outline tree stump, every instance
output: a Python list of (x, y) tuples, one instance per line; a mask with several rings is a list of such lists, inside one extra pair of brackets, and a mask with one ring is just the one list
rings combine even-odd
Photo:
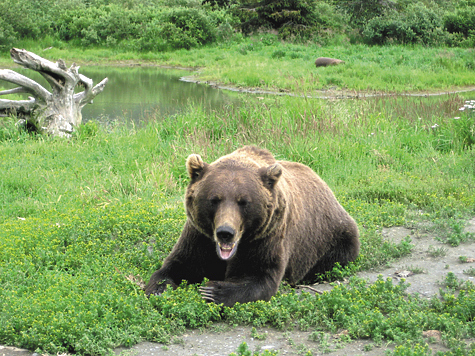
[[(7, 69), (0, 69), (0, 79), (13, 83), (19, 86), (13, 89), (0, 91), (0, 95), (19, 93), (28, 93), (32, 96), (25, 100), (12, 100), (0, 99), (0, 116), (16, 116), (30, 128), (41, 133), (45, 133), (55, 136), (64, 136), (69, 137), (72, 133), (82, 122), (81, 110), (86, 104), (91, 103), (96, 96), (103, 91), (108, 79), (104, 79), (94, 87), (92, 79), (78, 73), (79, 67), (74, 63), (69, 69), (61, 59), (54, 63), (26, 50), (13, 48), (10, 52), (14, 62), (24, 67), (38, 72), (44, 77), (51, 87), (51, 92), (35, 81), (14, 71)], [(75, 88), (79, 85), (85, 89), (75, 94)]]

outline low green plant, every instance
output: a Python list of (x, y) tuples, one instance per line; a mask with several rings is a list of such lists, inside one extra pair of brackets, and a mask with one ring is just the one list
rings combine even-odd
[(435, 247), (431, 245), (428, 250), (428, 254), (433, 257), (444, 257), (447, 253), (448, 249), (444, 247)]
[(411, 265), (404, 268), (415, 274), (420, 274), (427, 273), (427, 271), (423, 269), (423, 268), (419, 266), (415, 266)]
[(451, 290), (472, 290), (474, 287), (473, 283), (469, 281), (464, 281), (459, 279), (453, 272), (449, 272), (445, 278), (445, 280), (440, 284), (445, 287), (450, 289)]
[(252, 327), (251, 332), (251, 337), (258, 340), (265, 340), (267, 338), (267, 334), (265, 333), (258, 333), (256, 328), (254, 327)]
[(265, 350), (265, 351), (261, 353), (258, 351), (252, 352), (246, 342), (242, 342), (244, 343), (241, 343), (236, 352), (231, 353), (229, 356), (274, 356), (278, 355), (278, 352), (276, 351)]
[(331, 351), (330, 337), (332, 337), (327, 333), (320, 331), (313, 331), (309, 336), (309, 340), (316, 342), (318, 344), (318, 348), (320, 352), (327, 353)]
[(474, 277), (475, 277), (475, 269), (474, 267), (470, 267), (468, 270), (464, 270), (463, 273), (469, 276)]
[(397, 347), (393, 351), (388, 353), (388, 355), (395, 356), (429, 356), (433, 355), (432, 351), (427, 343), (422, 343), (424, 344), (418, 343), (414, 344), (410, 342), (407, 342), (402, 345), (396, 346)]

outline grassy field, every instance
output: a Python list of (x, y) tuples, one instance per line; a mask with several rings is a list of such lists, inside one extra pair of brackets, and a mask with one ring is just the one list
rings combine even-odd
[[(472, 49), (452, 48), (434, 48), (419, 46), (374, 46), (342, 44), (324, 47), (314, 44), (297, 44), (281, 42), (275, 35), (269, 34), (262, 35), (238, 40), (227, 43), (188, 50), (179, 50), (172, 52), (126, 52), (110, 48), (88, 48), (79, 50), (59, 41), (22, 41), (17, 46), (53, 60), (60, 58), (69, 61), (78, 61), (84, 64), (104, 63), (108, 62), (125, 64), (133, 62), (182, 67), (189, 67), (199, 69), (196, 75), (200, 80), (213, 81), (236, 87), (254, 88), (311, 95), (319, 95), (321, 90), (346, 90), (354, 92), (391, 92), (395, 93), (444, 91), (475, 87), (475, 57)], [(317, 57), (332, 57), (344, 60), (346, 65), (315, 68), (314, 62)], [(6, 51), (0, 59), (0, 65), (12, 65)]]
[[(448, 244), (457, 245), (475, 238), (462, 232), (465, 221), (475, 215), (475, 114), (469, 109), (461, 111), (467, 97), (451, 95), (429, 100), (400, 97), (348, 101), (307, 99), (287, 97), (248, 98), (241, 106), (207, 114), (198, 106), (190, 105), (184, 113), (168, 118), (157, 117), (141, 129), (119, 125), (106, 130), (91, 121), (82, 127), (72, 139), (64, 140), (33, 136), (17, 131), (13, 119), (2, 119), (0, 126), (0, 324), (0, 343), (55, 353), (60, 352), (101, 355), (120, 345), (130, 346), (142, 340), (172, 343), (188, 328), (206, 328), (218, 322), (310, 330), (314, 332), (348, 330), (348, 338), (372, 338), (375, 343), (394, 342), (400, 345), (393, 353), (399, 355), (430, 355), (422, 330), (440, 330), (453, 355), (463, 355), (472, 352), (462, 339), (475, 336), (475, 286), (466, 283), (462, 292), (451, 291), (429, 300), (405, 295), (406, 282), (396, 285), (382, 279), (370, 286), (357, 278), (322, 295), (298, 294), (283, 283), (280, 293), (269, 302), (256, 302), (223, 309), (203, 301), (195, 285), (168, 291), (162, 296), (147, 299), (135, 282), (141, 278), (146, 281), (168, 253), (181, 232), (185, 217), (182, 198), (187, 181), (185, 159), (191, 153), (198, 153), (209, 162), (245, 144), (254, 144), (269, 149), (280, 159), (298, 161), (310, 166), (329, 184), (342, 204), (357, 222), (361, 232), (362, 247), (359, 259), (347, 269), (337, 268), (325, 278), (335, 279), (352, 276), (356, 271), (385, 264), (412, 251), (409, 238), (398, 244), (383, 240), (380, 231), (383, 226), (404, 225), (429, 230)], [(207, 65), (208, 55), (204, 49), (202, 59), (185, 59), (200, 51), (175, 54), (179, 60), (162, 62), (177, 65)], [(425, 90), (466, 85), (445, 72), (448, 83), (420, 87)], [(264, 75), (267, 86), (292, 89), (290, 80), (278, 85)], [(344, 77), (351, 66), (329, 68)], [(373, 53), (400, 50), (393, 48), (365, 49)], [(291, 60), (286, 58), (284, 67), (297, 71)], [(202, 70), (203, 77), (211, 73), (211, 66)], [(358, 49), (347, 50), (356, 59)], [(383, 89), (375, 82), (373, 90)], [(469, 79), (474, 70), (465, 72)], [(425, 67), (422, 62), (412, 67)]]

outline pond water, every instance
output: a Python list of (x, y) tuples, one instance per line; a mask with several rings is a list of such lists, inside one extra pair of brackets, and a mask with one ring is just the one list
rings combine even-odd
[(93, 103), (85, 106), (82, 111), (84, 122), (93, 119), (103, 122), (119, 120), (132, 121), (136, 123), (145, 122), (151, 118), (165, 117), (179, 112), (191, 103), (202, 106), (204, 110), (217, 110), (230, 105), (237, 105), (239, 101), (238, 94), (215, 89), (207, 85), (191, 83), (180, 81), (180, 78), (191, 74), (189, 71), (151, 67), (113, 67), (109, 66), (93, 67), (80, 67), (80, 73), (92, 79), (95, 85), (107, 76), (108, 82), (103, 92), (96, 96)]
[[(217, 89), (205, 84), (199, 84), (181, 81), (180, 78), (191, 75), (191, 71), (171, 69), (149, 66), (81, 66), (78, 72), (93, 80), (94, 86), (107, 77), (108, 81), (103, 92), (96, 96), (92, 104), (87, 105), (82, 109), (83, 123), (93, 119), (105, 124), (115, 121), (141, 123), (162, 118), (178, 113), (191, 104), (199, 105), (206, 111), (220, 110), (229, 106), (238, 105), (241, 101), (238, 93)], [(45, 79), (37, 72), (23, 68), (14, 68), (12, 69), (36, 81), (49, 90), (52, 90)], [(0, 88), (10, 89), (16, 87), (16, 85), (0, 80)], [(27, 99), (28, 94), (20, 94), (22, 98)], [(77, 87), (76, 92), (82, 91), (82, 87)]]
[[(110, 78), (103, 92), (96, 96), (93, 103), (85, 106), (82, 110), (83, 123), (93, 119), (106, 125), (112, 122), (132, 122), (139, 125), (150, 120), (158, 120), (177, 113), (187, 108), (191, 104), (200, 106), (207, 112), (218, 110), (235, 106), (240, 106), (245, 93), (239, 93), (227, 90), (216, 89), (208, 85), (181, 81), (180, 78), (191, 75), (191, 71), (142, 66), (81, 66), (80, 73), (92, 79), (95, 85), (106, 77)], [(455, 115), (462, 102), (461, 98), (474, 99), (474, 91), (471, 92), (431, 97), (377, 97), (360, 100), (343, 100), (350, 109), (361, 111), (357, 107), (364, 101), (370, 101), (369, 109), (373, 112), (384, 112), (399, 117), (417, 117), (436, 118), (441, 115)], [(20, 68), (13, 69), (39, 82), (50, 90), (49, 84), (36, 72)], [(15, 86), (2, 81), (0, 84), (7, 88), (11, 88)], [(259, 97), (272, 94), (259, 93)], [(295, 96), (292, 100), (303, 100)]]

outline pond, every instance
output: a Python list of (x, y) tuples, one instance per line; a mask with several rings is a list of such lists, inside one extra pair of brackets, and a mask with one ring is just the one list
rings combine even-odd
[(200, 105), (205, 110), (217, 110), (229, 106), (238, 104), (240, 100), (237, 94), (213, 88), (207, 85), (180, 81), (180, 78), (191, 74), (191, 72), (183, 70), (167, 69), (156, 67), (113, 67), (109, 66), (87, 67), (80, 67), (80, 73), (92, 79), (95, 85), (107, 76), (109, 80), (103, 92), (95, 98), (93, 104), (86, 105), (82, 110), (84, 122), (93, 119), (103, 122), (114, 121), (132, 121), (137, 124), (141, 122), (145, 122), (151, 118), (165, 117), (179, 112), (190, 104)]
[[(117, 121), (139, 124), (154, 119), (166, 117), (180, 112), (191, 104), (200, 106), (207, 112), (240, 104), (241, 99), (238, 93), (217, 89), (207, 85), (181, 81), (180, 78), (191, 75), (191, 71), (162, 68), (151, 66), (81, 66), (78, 72), (93, 80), (94, 86), (107, 77), (108, 82), (103, 91), (94, 99), (93, 103), (85, 106), (82, 110), (83, 123), (93, 119), (105, 124)], [(12, 69), (36, 81), (49, 90), (52, 89), (44, 78), (37, 72), (23, 68), (14, 68)], [(0, 81), (0, 88), (10, 89), (18, 86), (4, 81)], [(29, 94), (20, 94), (21, 98), (26, 99)], [(82, 91), (82, 87), (77, 87), (76, 92)], [(11, 97), (1, 97), (9, 99)]]
[[(93, 104), (88, 104), (82, 109), (83, 121), (95, 120), (106, 125), (113, 122), (132, 122), (137, 125), (148, 121), (164, 118), (177, 113), (187, 108), (190, 104), (200, 106), (207, 112), (240, 106), (245, 95), (254, 95), (247, 93), (242, 93), (218, 89), (208, 85), (182, 81), (180, 78), (191, 75), (190, 71), (147, 66), (81, 66), (80, 73), (92, 79), (95, 85), (106, 77), (110, 79), (102, 92), (95, 98)], [(464, 93), (425, 97), (418, 96), (414, 97), (403, 96), (391, 97), (371, 97), (361, 100), (343, 100), (350, 111), (361, 111), (361, 104), (366, 101), (368, 105), (363, 106), (373, 112), (379, 112), (383, 111), (391, 115), (399, 117), (417, 118), (423, 116), (427, 118), (438, 118), (441, 114), (450, 116), (455, 114), (462, 103), (462, 99), (473, 99), (475, 93), (471, 92)], [(39, 82), (50, 90), (49, 84), (36, 72), (16, 67), (15, 70)], [(13, 88), (12, 84), (0, 82), (5, 88)], [(320, 101), (327, 102), (330, 106), (334, 100), (314, 99)], [(259, 91), (259, 96), (274, 96)], [(303, 99), (295, 96), (292, 100), (298, 101)]]

